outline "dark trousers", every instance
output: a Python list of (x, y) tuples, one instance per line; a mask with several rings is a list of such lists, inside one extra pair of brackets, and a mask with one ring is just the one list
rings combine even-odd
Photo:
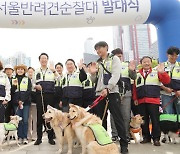
[[(139, 111), (141, 115), (141, 116), (145, 116), (143, 117), (144, 121), (144, 124), (142, 126), (142, 130), (143, 138), (150, 139), (152, 138), (154, 140), (159, 140), (160, 138), (161, 133), (160, 129), (159, 120), (159, 105), (155, 104), (145, 103), (139, 105)], [(152, 132), (150, 135), (149, 126), (149, 122), (151, 118), (152, 124)]]
[(4, 101), (0, 100), (0, 123), (6, 122), (5, 121), (5, 112), (7, 105), (8, 104), (3, 105), (2, 102)]
[(81, 107), (83, 106), (83, 99), (81, 98), (71, 98), (63, 97), (62, 100), (62, 111), (65, 112), (69, 112), (69, 104), (72, 104), (77, 105)]
[(11, 101), (9, 102), (8, 103), (5, 113), (5, 121), (7, 124), (10, 120), (10, 116), (14, 115), (14, 109)]
[[(109, 103), (108, 104), (108, 108), (113, 117), (118, 134), (118, 135), (120, 138), (120, 145), (123, 146), (127, 147), (128, 145), (128, 143), (126, 135), (124, 122), (121, 111), (120, 110), (120, 97), (118, 93), (108, 94), (108, 99)], [(102, 119), (103, 116), (106, 103), (106, 99), (105, 99), (100, 102), (99, 103), (96, 107), (93, 108), (93, 112)], [(103, 126), (107, 131), (107, 112), (106, 110), (105, 116), (103, 122)]]
[[(54, 106), (54, 102), (53, 104), (54, 98), (54, 94), (49, 94), (45, 93), (44, 95), (43, 93), (44, 109), (46, 111), (43, 111), (42, 99), (41, 94), (37, 94), (36, 96), (36, 100), (37, 114), (37, 139), (40, 140), (42, 139), (42, 133), (43, 135), (42, 128), (43, 123), (44, 125), (44, 120), (42, 116), (44, 113), (45, 112), (47, 111), (47, 105), (49, 105)], [(47, 130), (48, 135), (48, 139), (50, 140), (53, 139), (54, 133), (52, 129), (51, 130)], [(47, 125), (49, 129), (50, 127), (50, 126), (48, 122)]]
[(139, 114), (139, 106), (134, 104), (134, 100), (132, 98), (131, 101), (131, 110), (134, 116), (138, 114)]

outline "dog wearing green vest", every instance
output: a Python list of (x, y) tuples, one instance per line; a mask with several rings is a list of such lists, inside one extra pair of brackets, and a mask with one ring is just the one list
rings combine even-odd
[(57, 139), (58, 141), (59, 151), (58, 149), (57, 153), (61, 154), (63, 149), (63, 142), (66, 141), (67, 141), (68, 145), (68, 150), (67, 154), (72, 154), (73, 142), (73, 141), (75, 137), (75, 133), (73, 129), (72, 130), (72, 125), (70, 121), (67, 117), (68, 113), (64, 113), (61, 111), (54, 108), (49, 105), (47, 107), (47, 111), (43, 116), (46, 122), (50, 122), (50, 124), (54, 131)]
[(114, 143), (113, 143), (106, 130), (102, 127), (102, 123), (101, 119), (94, 115), (89, 113), (90, 112), (85, 111), (85, 109), (75, 105), (70, 104), (69, 114), (68, 116), (71, 121), (73, 129), (74, 129), (77, 137), (80, 141), (82, 146), (82, 154), (87, 154), (85, 153), (92, 154), (115, 154), (119, 154), (118, 146)]
[(177, 144), (175, 143), (180, 143), (180, 139), (179, 135), (180, 131), (180, 115), (177, 116), (177, 114), (161, 114), (160, 117), (160, 127), (162, 132), (163, 132), (165, 138), (166, 139), (161, 141), (164, 143), (168, 143), (172, 141), (172, 143)]
[(19, 147), (20, 145), (18, 143), (17, 129), (19, 124), (19, 120), (20, 121), (23, 119), (17, 115), (13, 116), (10, 116), (10, 122), (8, 123), (0, 123), (0, 147), (2, 151), (3, 149), (2, 147), (5, 139), (7, 136), (7, 145), (9, 145), (9, 142), (10, 136), (14, 136), (16, 140), (16, 143)]

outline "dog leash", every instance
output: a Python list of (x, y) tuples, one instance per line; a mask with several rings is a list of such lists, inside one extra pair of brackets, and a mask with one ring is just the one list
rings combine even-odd
[(100, 101), (104, 99), (104, 97), (102, 96), (98, 96), (100, 97), (96, 98), (96, 100), (90, 105), (86, 108), (84, 109), (87, 111), (88, 111), (98, 105)]
[(173, 102), (177, 97), (176, 96), (170, 100), (164, 107), (163, 105), (161, 111), (163, 111), (166, 107), (172, 103), (173, 103)]
[[(45, 114), (45, 110), (44, 99), (42, 90), (40, 90), (41, 94), (41, 101), (43, 110), (43, 114)], [(52, 130), (52, 126), (50, 129), (47, 125), (47, 122), (45, 120), (45, 128), (46, 126), (45, 130), (46, 130), (49, 131), (47, 130)]]

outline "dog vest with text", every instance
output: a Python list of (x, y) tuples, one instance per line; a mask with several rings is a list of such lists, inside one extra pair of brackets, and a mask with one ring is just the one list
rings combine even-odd
[(113, 143), (110, 137), (107, 132), (102, 125), (98, 124), (93, 124), (89, 125), (84, 125), (90, 128), (92, 130), (96, 140), (98, 143), (99, 144), (103, 146), (104, 145), (110, 144)]

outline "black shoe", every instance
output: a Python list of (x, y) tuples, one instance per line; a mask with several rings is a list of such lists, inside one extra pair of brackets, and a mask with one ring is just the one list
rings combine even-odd
[(149, 143), (151, 143), (151, 139), (148, 139), (144, 138), (143, 141), (139, 142), (142, 144)]
[(37, 139), (34, 144), (35, 145), (40, 145), (42, 142), (42, 140)]
[(160, 140), (154, 140), (153, 143), (154, 141), (154, 146), (161, 146), (160, 142), (158, 141)]
[(55, 145), (55, 141), (52, 139), (48, 141), (49, 144), (54, 145)]
[(121, 154), (128, 154), (128, 148), (124, 146), (122, 146), (121, 149)]
[(112, 139), (113, 143), (114, 142), (120, 141), (119, 140), (118, 136), (113, 136)]

